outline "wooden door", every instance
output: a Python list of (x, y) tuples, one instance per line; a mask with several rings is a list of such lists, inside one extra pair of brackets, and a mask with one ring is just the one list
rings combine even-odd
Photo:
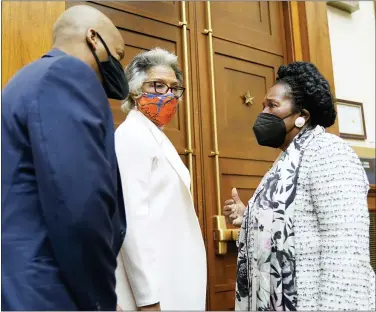
[[(208, 26), (206, 2), (186, 2), (187, 9), (188, 47), (183, 45), (183, 30), (179, 24), (182, 20), (181, 1), (167, 2), (90, 2), (89, 4), (100, 10), (111, 19), (123, 35), (126, 47), (125, 65), (138, 53), (154, 47), (161, 47), (176, 53), (183, 70), (183, 51), (187, 52), (188, 57), (189, 81), (184, 81), (190, 90), (191, 133), (193, 151), (194, 202), (207, 248), (208, 274), (207, 310), (233, 310), (237, 251), (235, 242), (229, 242), (227, 255), (217, 256), (215, 252), (212, 221), (213, 216), (218, 214), (217, 196), (215, 184), (216, 172), (212, 155), (214, 144), (212, 97), (210, 82), (213, 76), (215, 83), (215, 90), (219, 154), (220, 204), (231, 195), (231, 187), (237, 187), (241, 197), (245, 202), (251, 197), (261, 178), (271, 165), (277, 155), (277, 151), (259, 147), (253, 134), (252, 126), (261, 108), (261, 103), (267, 88), (273, 84), (278, 66), (284, 62), (285, 54), (282, 4), (278, 2), (212, 2), (210, 10), (211, 14), (213, 37), (212, 41), (214, 68), (210, 67), (210, 46), (206, 30)], [(177, 115), (165, 131), (183, 160), (187, 165), (187, 118), (184, 99)], [(120, 110), (120, 103), (116, 101), (111, 102), (116, 127), (124, 120), (125, 116)], [(248, 91), (253, 98), (253, 102), (246, 105), (243, 96)], [(67, 2), (68, 6), (79, 4), (76, 2)]]
[[(230, 198), (232, 188), (236, 187), (245, 204), (252, 195), (264, 174), (271, 166), (278, 154), (277, 150), (261, 147), (257, 143), (252, 128), (257, 116), (262, 109), (262, 102), (267, 89), (274, 83), (278, 67), (286, 60), (282, 6), (281, 2), (255, 2), (213, 2), (209, 5), (203, 2), (197, 3), (196, 12), (198, 40), (198, 64), (200, 85), (202, 141), (202, 155), (204, 171), (205, 201), (204, 207), (206, 224), (209, 278), (208, 306), (212, 310), (233, 310), (235, 299), (236, 266), (237, 250), (235, 242), (229, 242), (227, 255), (216, 255), (213, 237), (213, 216), (218, 214), (218, 196), (221, 207), (225, 200)], [(213, 105), (216, 109), (216, 117), (219, 165), (219, 172), (217, 172), (213, 155), (215, 144), (215, 132), (213, 128)], [(216, 175), (219, 175), (220, 193), (217, 196), (216, 183)], [(215, 101), (209, 83), (214, 77)], [(247, 92), (253, 99), (246, 104), (244, 96)], [(211, 50), (213, 60), (211, 65), (210, 55)], [(212, 40), (209, 38), (212, 31)]]
[[(125, 42), (125, 57), (122, 62), (125, 66), (137, 54), (155, 47), (160, 47), (175, 53), (179, 58), (180, 68), (183, 68), (183, 56), (182, 29), (178, 22), (181, 21), (181, 2), (151, 2), (146, 1), (138, 2), (128, 2), (96, 1), (86, 3), (102, 12), (111, 19), (122, 35)], [(191, 116), (191, 132), (193, 155), (193, 173), (194, 199), (196, 210), (199, 217), (201, 228), (204, 229), (203, 214), (200, 205), (202, 201), (202, 192), (199, 149), (196, 148), (197, 143), (200, 142), (195, 113), (198, 109), (194, 105), (197, 101), (197, 87), (188, 81), (184, 83), (189, 85), (190, 98), (192, 105), (190, 110)], [(187, 152), (188, 148), (187, 144), (188, 130), (185, 102), (186, 95), (184, 96), (182, 105), (179, 105), (178, 113), (171, 122), (165, 129), (165, 132), (176, 148), (186, 166), (188, 161)], [(186, 50), (188, 54), (189, 64), (189, 73), (190, 81), (197, 81), (196, 72), (196, 66), (194, 48), (188, 44)], [(127, 117), (120, 109), (121, 101), (110, 100), (111, 107), (114, 115), (115, 128)], [(187, 8), (186, 18), (189, 26), (193, 20), (193, 5), (189, 4)], [(188, 42), (195, 42), (190, 29), (188, 26)], [(68, 7), (73, 5), (82, 4), (82, 2), (67, 2)]]

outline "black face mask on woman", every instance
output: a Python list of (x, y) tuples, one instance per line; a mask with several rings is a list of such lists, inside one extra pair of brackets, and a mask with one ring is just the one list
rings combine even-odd
[[(259, 145), (277, 148), (281, 147), (284, 143), (287, 133), (286, 128), (284, 120), (294, 114), (289, 114), (287, 117), (281, 118), (275, 115), (266, 113), (260, 113), (256, 120), (256, 121), (253, 127), (254, 132)], [(289, 132), (292, 131), (293, 127)]]
[(112, 56), (106, 44), (100, 35), (97, 33), (98, 38), (99, 38), (106, 50), (108, 55), (108, 60), (101, 62), (95, 52), (94, 48), (90, 44), (89, 46), (95, 58), (102, 76), (103, 82), (103, 87), (105, 91), (108, 98), (113, 99), (120, 100), (124, 100), (128, 96), (129, 88), (127, 79), (125, 75), (124, 70), (120, 62), (116, 58)]

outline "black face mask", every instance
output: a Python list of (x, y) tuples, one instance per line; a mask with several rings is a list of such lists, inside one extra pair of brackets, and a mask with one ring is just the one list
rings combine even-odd
[(95, 58), (102, 76), (103, 82), (103, 87), (106, 93), (108, 98), (113, 99), (120, 100), (124, 100), (128, 95), (129, 89), (128, 82), (121, 64), (116, 58), (112, 56), (107, 46), (101, 36), (97, 33), (98, 38), (99, 38), (106, 50), (108, 55), (108, 60), (106, 61), (100, 62), (92, 46), (90, 44), (89, 46)]
[[(293, 115), (291, 114), (283, 118), (283, 119), (279, 117), (272, 114), (264, 113), (260, 113), (253, 127), (254, 132), (259, 145), (277, 148), (281, 147), (284, 144), (286, 135), (287, 135), (286, 128), (285, 124), (283, 120)], [(289, 132), (292, 131), (293, 127)]]

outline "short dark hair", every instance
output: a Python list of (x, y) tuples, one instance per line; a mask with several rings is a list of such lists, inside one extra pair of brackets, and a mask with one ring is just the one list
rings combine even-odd
[(294, 62), (287, 65), (280, 66), (277, 75), (277, 83), (284, 83), (289, 89), (288, 94), (292, 99), (295, 111), (299, 111), (305, 108), (310, 114), (310, 124), (313, 126), (320, 125), (326, 128), (334, 124), (337, 114), (334, 105), (333, 98), (328, 81), (324, 77), (312, 63), (306, 62)]

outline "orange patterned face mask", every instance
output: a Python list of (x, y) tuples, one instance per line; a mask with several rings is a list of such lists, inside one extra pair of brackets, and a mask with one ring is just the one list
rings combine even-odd
[(145, 116), (153, 122), (159, 127), (165, 126), (169, 123), (176, 113), (178, 103), (178, 99), (173, 93), (161, 94), (142, 93), (142, 95), (136, 100), (138, 105), (138, 110), (142, 112)]

